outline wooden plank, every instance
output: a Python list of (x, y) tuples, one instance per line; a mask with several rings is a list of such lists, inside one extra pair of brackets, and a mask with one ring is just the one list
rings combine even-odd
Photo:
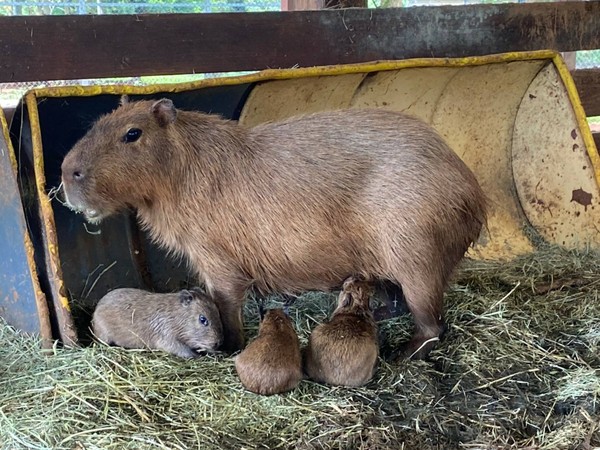
[(0, 17), (0, 82), (111, 77), (229, 71), (350, 63), (382, 59), (398, 59), (416, 57), (456, 57), (513, 51), (552, 48), (561, 51), (600, 48), (600, 1), (581, 2), (570, 2), (371, 9), (356, 8), (336, 10), (254, 13), (93, 16), (30, 16)]
[(318, 10), (324, 9), (355, 8), (365, 8), (369, 5), (367, 0), (281, 0), (281, 10), (284, 11)]
[(600, 68), (596, 69), (584, 69), (571, 72), (578, 91), (583, 106), (587, 116), (600, 116)]

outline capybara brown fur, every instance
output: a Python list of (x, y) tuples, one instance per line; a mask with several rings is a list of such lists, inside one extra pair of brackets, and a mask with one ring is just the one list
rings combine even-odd
[(301, 354), (299, 340), (290, 319), (284, 311), (279, 309), (268, 309), (261, 321), (257, 337), (235, 358), (235, 367), (241, 382), (244, 387), (252, 392), (263, 395), (270, 395), (286, 392), (295, 388), (303, 378)]
[(252, 287), (262, 294), (331, 290), (353, 274), (399, 284), (415, 323), (414, 336), (403, 351), (424, 358), (443, 329), (443, 294), (455, 267), (479, 235), (486, 218), (484, 195), (473, 173), (429, 125), (404, 113), (373, 109), (349, 109), (316, 113), (248, 128), (215, 115), (176, 109), (171, 100), (127, 102), (98, 120), (65, 157), (62, 166), (62, 181), (67, 205), (93, 223), (133, 206), (139, 221), (157, 243), (184, 257), (218, 303), (225, 332), (224, 351), (240, 350), (244, 345), (242, 311), (246, 291)]
[(212, 298), (197, 289), (183, 290), (177, 293), (158, 294), (131, 288), (120, 288), (109, 292), (97, 303), (92, 320), (93, 334), (101, 341), (107, 344), (128, 348), (146, 348), (162, 350), (184, 358), (195, 358), (201, 351), (215, 352), (223, 342), (223, 331), (218, 308)]
[(304, 370), (308, 376), (315, 381), (332, 385), (359, 386), (366, 384), (372, 378), (379, 353), (378, 336), (378, 329), (369, 305), (370, 299), (373, 293), (371, 284), (355, 277), (350, 277), (344, 283), (343, 288), (338, 298), (338, 304), (329, 321), (319, 325), (311, 332), (307, 346), (304, 352)]

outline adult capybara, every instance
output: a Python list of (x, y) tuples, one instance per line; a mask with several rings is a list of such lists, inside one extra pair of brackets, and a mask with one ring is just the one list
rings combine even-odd
[(308, 344), (304, 353), (304, 369), (308, 376), (315, 381), (333, 385), (356, 386), (364, 385), (372, 378), (379, 353), (377, 326), (369, 305), (370, 299), (373, 294), (371, 284), (355, 277), (350, 277), (344, 282), (342, 291), (339, 295), (337, 307), (328, 322), (318, 325), (310, 334)]
[(485, 219), (484, 195), (472, 172), (431, 127), (416, 118), (394, 111), (353, 109), (323, 112), (249, 128), (214, 115), (175, 109), (171, 100), (124, 102), (115, 111), (99, 119), (66, 156), (62, 165), (62, 179), (67, 205), (93, 223), (132, 206), (137, 210), (138, 220), (156, 242), (185, 257), (213, 296), (217, 297), (225, 332), (225, 351), (243, 348), (242, 309), (245, 293), (252, 286), (262, 293), (297, 293), (307, 290), (330, 290), (352, 274), (399, 283), (415, 322), (415, 332), (405, 351), (418, 357), (426, 356), (443, 327), (443, 294), (452, 273), (470, 245), (477, 240)]
[(296, 387), (303, 377), (301, 354), (299, 340), (290, 319), (282, 309), (269, 309), (261, 320), (258, 335), (240, 354), (235, 357), (235, 367), (243, 386), (252, 392), (264, 395), (269, 395), (286, 392)]
[(223, 331), (218, 309), (213, 299), (196, 289), (181, 291), (177, 293), (159, 294), (131, 288), (121, 288), (109, 292), (97, 303), (92, 320), (92, 327), (95, 337), (108, 344), (128, 348), (146, 348), (162, 350), (184, 358), (198, 357), (200, 351), (215, 352), (223, 342)]

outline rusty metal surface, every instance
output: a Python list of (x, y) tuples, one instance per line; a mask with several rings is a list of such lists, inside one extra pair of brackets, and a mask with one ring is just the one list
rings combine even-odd
[[(295, 114), (344, 107), (376, 107), (411, 112), (432, 124), (473, 171), (490, 199), (489, 225), (472, 256), (479, 258), (505, 259), (530, 251), (532, 247), (528, 224), (549, 240), (568, 247), (600, 246), (588, 233), (596, 232), (595, 223), (580, 219), (551, 225), (569, 231), (575, 239), (563, 239), (563, 230), (558, 238), (545, 232), (557, 217), (548, 211), (542, 215), (525, 195), (528, 181), (555, 166), (563, 166), (574, 175), (570, 179), (558, 177), (546, 186), (563, 189), (579, 181), (566, 195), (562, 192), (561, 214), (581, 207), (593, 217), (598, 196), (594, 171), (574, 171), (575, 165), (582, 163), (563, 152), (565, 132), (584, 154), (597, 155), (591, 139), (576, 140), (590, 130), (575, 111), (580, 100), (569, 96), (553, 71), (560, 63), (553, 52), (538, 52), (451, 60), (427, 59), (264, 72), (255, 76), (209, 80), (205, 83), (139, 88), (126, 87), (41, 89), (36, 91), (37, 99), (28, 97), (29, 114), (16, 113), (12, 126), (15, 143), (19, 144), (21, 187), (27, 218), (33, 229), (34, 244), (45, 249), (37, 255), (39, 265), (50, 268), (42, 285), (55, 306), (67, 297), (79, 330), (85, 330), (96, 301), (108, 291), (120, 287), (136, 287), (159, 291), (171, 291), (194, 283), (184, 265), (150, 243), (131, 215), (127, 214), (104, 221), (99, 227), (85, 227), (81, 218), (57, 202), (48, 203), (47, 192), (60, 183), (60, 166), (65, 154), (88, 129), (96, 118), (116, 107), (121, 92), (128, 92), (132, 99), (170, 97), (179, 108), (217, 113), (247, 125), (284, 118)], [(530, 91), (544, 80), (545, 67), (554, 74), (553, 83), (557, 90)], [(525, 105), (535, 99), (542, 105), (526, 111)], [(61, 328), (61, 309), (55, 309), (56, 325)], [(591, 160), (592, 164), (600, 174), (600, 165)], [(539, 123), (553, 124), (550, 130)]]
[(548, 242), (571, 248), (600, 247), (600, 191), (594, 175), (594, 169), (580, 129), (576, 123), (574, 113), (563, 84), (554, 66), (549, 64), (537, 77), (526, 92), (516, 117), (512, 150), (513, 169), (516, 191), (530, 223)]
[(11, 325), (20, 330), (30, 333), (38, 333), (45, 339), (49, 339), (51, 335), (46, 301), (36, 282), (36, 272), (33, 266), (32, 248), (27, 233), (27, 227), (15, 175), (14, 160), (7, 139), (6, 121), (0, 109), (0, 254), (0, 315)]
[[(96, 302), (110, 290), (121, 287), (136, 287), (162, 292), (171, 291), (196, 283), (180, 260), (175, 260), (151, 243), (139, 228), (132, 214), (125, 214), (107, 219), (98, 227), (85, 224), (80, 215), (74, 214), (55, 199), (51, 201), (54, 230), (45, 229), (53, 224), (41, 216), (39, 199), (35, 192), (34, 156), (31, 117), (20, 106), (11, 125), (12, 140), (19, 151), (19, 166), (23, 198), (27, 206), (26, 212), (35, 229), (34, 245), (38, 251), (39, 264), (46, 268), (43, 286), (53, 305), (52, 315), (55, 332), (64, 341), (71, 334), (67, 329), (73, 319), (78, 336), (71, 339), (85, 344), (89, 338), (87, 328)], [(96, 118), (114, 109), (119, 101), (119, 95), (101, 95), (92, 97), (63, 97), (38, 99), (36, 108), (40, 126), (46, 193), (60, 184), (60, 166), (65, 154), (88, 129)], [(148, 95), (129, 95), (132, 99), (169, 97), (181, 108), (216, 113), (237, 120), (249, 88), (247, 84), (213, 88), (186, 92)], [(52, 233), (56, 235), (59, 266), (56, 271), (51, 271), (53, 254), (49, 249), (54, 245)], [(61, 297), (68, 297), (68, 308), (61, 307)]]

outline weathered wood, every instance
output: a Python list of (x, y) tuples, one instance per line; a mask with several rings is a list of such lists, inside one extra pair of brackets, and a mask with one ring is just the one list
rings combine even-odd
[(0, 17), (0, 82), (108, 77), (231, 71), (286, 67), (351, 63), (382, 59), (398, 59), (416, 57), (452, 57), (549, 48), (564, 51), (600, 48), (600, 1), (581, 2), (574, 2), (453, 6), (377, 9), (351, 9), (291, 12), (157, 15)]
[(295, 11), (314, 10), (329, 9), (352, 8), (365, 8), (369, 5), (367, 0), (281, 0), (281, 11)]
[(598, 69), (590, 69), (576, 70), (572, 72), (573, 78), (580, 96), (581, 102), (587, 115), (590, 116), (600, 116), (600, 68)]

